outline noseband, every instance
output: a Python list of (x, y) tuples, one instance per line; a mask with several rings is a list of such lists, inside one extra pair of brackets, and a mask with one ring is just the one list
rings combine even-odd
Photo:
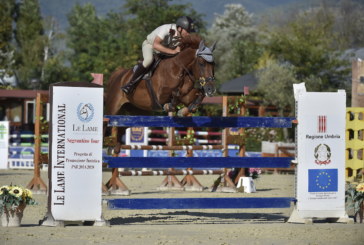
[(198, 80), (197, 81), (199, 85), (200, 85), (202, 89), (206, 84), (207, 83), (211, 82), (211, 83), (215, 80), (214, 76), (210, 76), (206, 78), (205, 78), (203, 74), (204, 74), (204, 70), (205, 64), (199, 62), (200, 72), (200, 76)]

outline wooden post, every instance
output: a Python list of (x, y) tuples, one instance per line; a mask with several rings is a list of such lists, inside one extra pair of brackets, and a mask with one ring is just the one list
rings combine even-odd
[[(204, 188), (194, 175), (190, 175), (188, 174), (182, 179), (181, 184), (187, 189), (185, 190), (194, 191), (203, 191), (204, 189)], [(192, 137), (194, 137), (194, 130), (191, 126), (187, 131), (187, 138)], [(187, 157), (193, 157), (193, 151), (192, 149), (188, 149), (187, 152)], [(187, 170), (192, 170), (192, 168), (188, 168)], [(192, 116), (192, 114), (187, 115), (190, 116)]]
[[(236, 192), (236, 188), (235, 185), (231, 179), (228, 174), (230, 169), (226, 168), (224, 168), (224, 173), (220, 178), (220, 182), (219, 179), (215, 181), (212, 191), (231, 192)], [(228, 140), (229, 130), (228, 128), (224, 128), (222, 134), (222, 143), (224, 147), (223, 157), (228, 157)], [(223, 116), (223, 117), (227, 117), (229, 113), (228, 102), (228, 98), (227, 96), (223, 96), (222, 112)]]
[[(118, 195), (130, 195), (130, 191), (127, 186), (123, 183), (119, 177), (119, 172), (118, 168), (113, 168), (112, 171), (112, 175), (110, 179), (106, 184), (106, 186), (102, 186), (102, 190), (103, 194), (107, 194), (109, 190), (111, 194)], [(117, 139), (119, 136), (117, 127), (112, 127), (112, 131), (111, 136), (112, 137), (116, 138), (116, 142), (121, 139)], [(118, 157), (120, 150), (120, 146), (118, 142), (114, 149), (113, 157)]]
[[(184, 190), (184, 188), (182, 184), (175, 175), (167, 175), (164, 179), (161, 184), (157, 189), (162, 191), (165, 190)], [(168, 142), (168, 146), (173, 146), (175, 141), (175, 129), (174, 127), (170, 127), (169, 129)], [(173, 112), (169, 112), (168, 114), (169, 116), (173, 116)], [(169, 151), (169, 154), (171, 157), (173, 153), (174, 155), (173, 151)], [(169, 171), (173, 171), (175, 169), (171, 168), (170, 167)]]
[(27, 188), (31, 190), (36, 194), (47, 194), (47, 187), (41, 177), (40, 172), (40, 166), (41, 162), (43, 163), (45, 158), (41, 156), (41, 139), (42, 129), (43, 126), (41, 121), (43, 116), (43, 104), (48, 102), (49, 98), (48, 95), (42, 95), (41, 93), (37, 93), (36, 102), (36, 114), (35, 119), (34, 138), (35, 136), (34, 143), (34, 156), (33, 160), (34, 168), (34, 173), (33, 178), (27, 186)]
[(361, 59), (357, 59), (353, 61), (352, 62), (352, 96), (351, 107), (364, 107), (364, 61), (360, 60)]
[[(245, 171), (247, 170), (244, 168), (240, 168), (238, 173), (234, 180), (234, 184), (237, 185), (239, 181), (240, 177), (245, 177), (246, 175)], [(239, 157), (244, 157), (245, 155), (246, 148), (245, 143), (240, 143), (239, 146)], [(245, 116), (246, 114), (246, 110), (245, 103), (244, 103), (240, 105), (240, 111), (239, 116)], [(239, 134), (238, 138), (240, 135), (244, 135), (245, 131), (245, 129), (244, 128), (240, 128), (239, 130)]]

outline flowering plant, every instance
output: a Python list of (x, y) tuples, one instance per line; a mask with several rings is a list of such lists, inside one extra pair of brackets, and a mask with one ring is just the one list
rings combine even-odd
[(346, 197), (347, 205), (348, 209), (353, 209), (354, 211), (355, 217), (359, 214), (361, 220), (359, 221), (362, 222), (363, 216), (362, 211), (363, 213), (364, 197), (364, 183), (359, 183), (357, 186), (349, 185), (349, 187), (346, 192)]
[(32, 205), (36, 204), (36, 203), (32, 196), (32, 192), (28, 189), (20, 187), (15, 185), (11, 185), (9, 186), (5, 185), (0, 188), (0, 213), (2, 213), (5, 207), (8, 210), (15, 210), (21, 205)]
[(252, 179), (256, 179), (260, 177), (259, 176), (261, 173), (261, 169), (259, 168), (249, 168), (249, 177), (252, 177)]

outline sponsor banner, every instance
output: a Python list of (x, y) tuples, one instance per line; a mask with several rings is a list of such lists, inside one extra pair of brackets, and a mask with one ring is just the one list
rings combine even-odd
[(323, 93), (303, 92), (298, 95), (297, 108), (297, 117), (298, 121), (297, 134), (297, 153), (298, 159), (297, 176), (297, 209), (301, 218), (326, 217), (343, 217), (345, 214), (345, 129), (346, 97), (345, 92), (340, 91), (336, 93)]
[(56, 220), (72, 221), (83, 220), (95, 220), (100, 219), (101, 215), (102, 157), (103, 108), (103, 88), (95, 87), (77, 87), (53, 86), (52, 98), (51, 139), (51, 160), (50, 201), (52, 217)]
[(7, 169), (8, 167), (8, 160), (9, 134), (9, 122), (7, 121), (0, 121), (0, 164), (0, 169)]

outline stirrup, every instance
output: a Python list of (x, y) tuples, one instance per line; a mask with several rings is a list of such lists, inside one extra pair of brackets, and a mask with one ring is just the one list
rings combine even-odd
[(124, 93), (128, 95), (130, 92), (126, 87), (121, 87), (121, 89)]

